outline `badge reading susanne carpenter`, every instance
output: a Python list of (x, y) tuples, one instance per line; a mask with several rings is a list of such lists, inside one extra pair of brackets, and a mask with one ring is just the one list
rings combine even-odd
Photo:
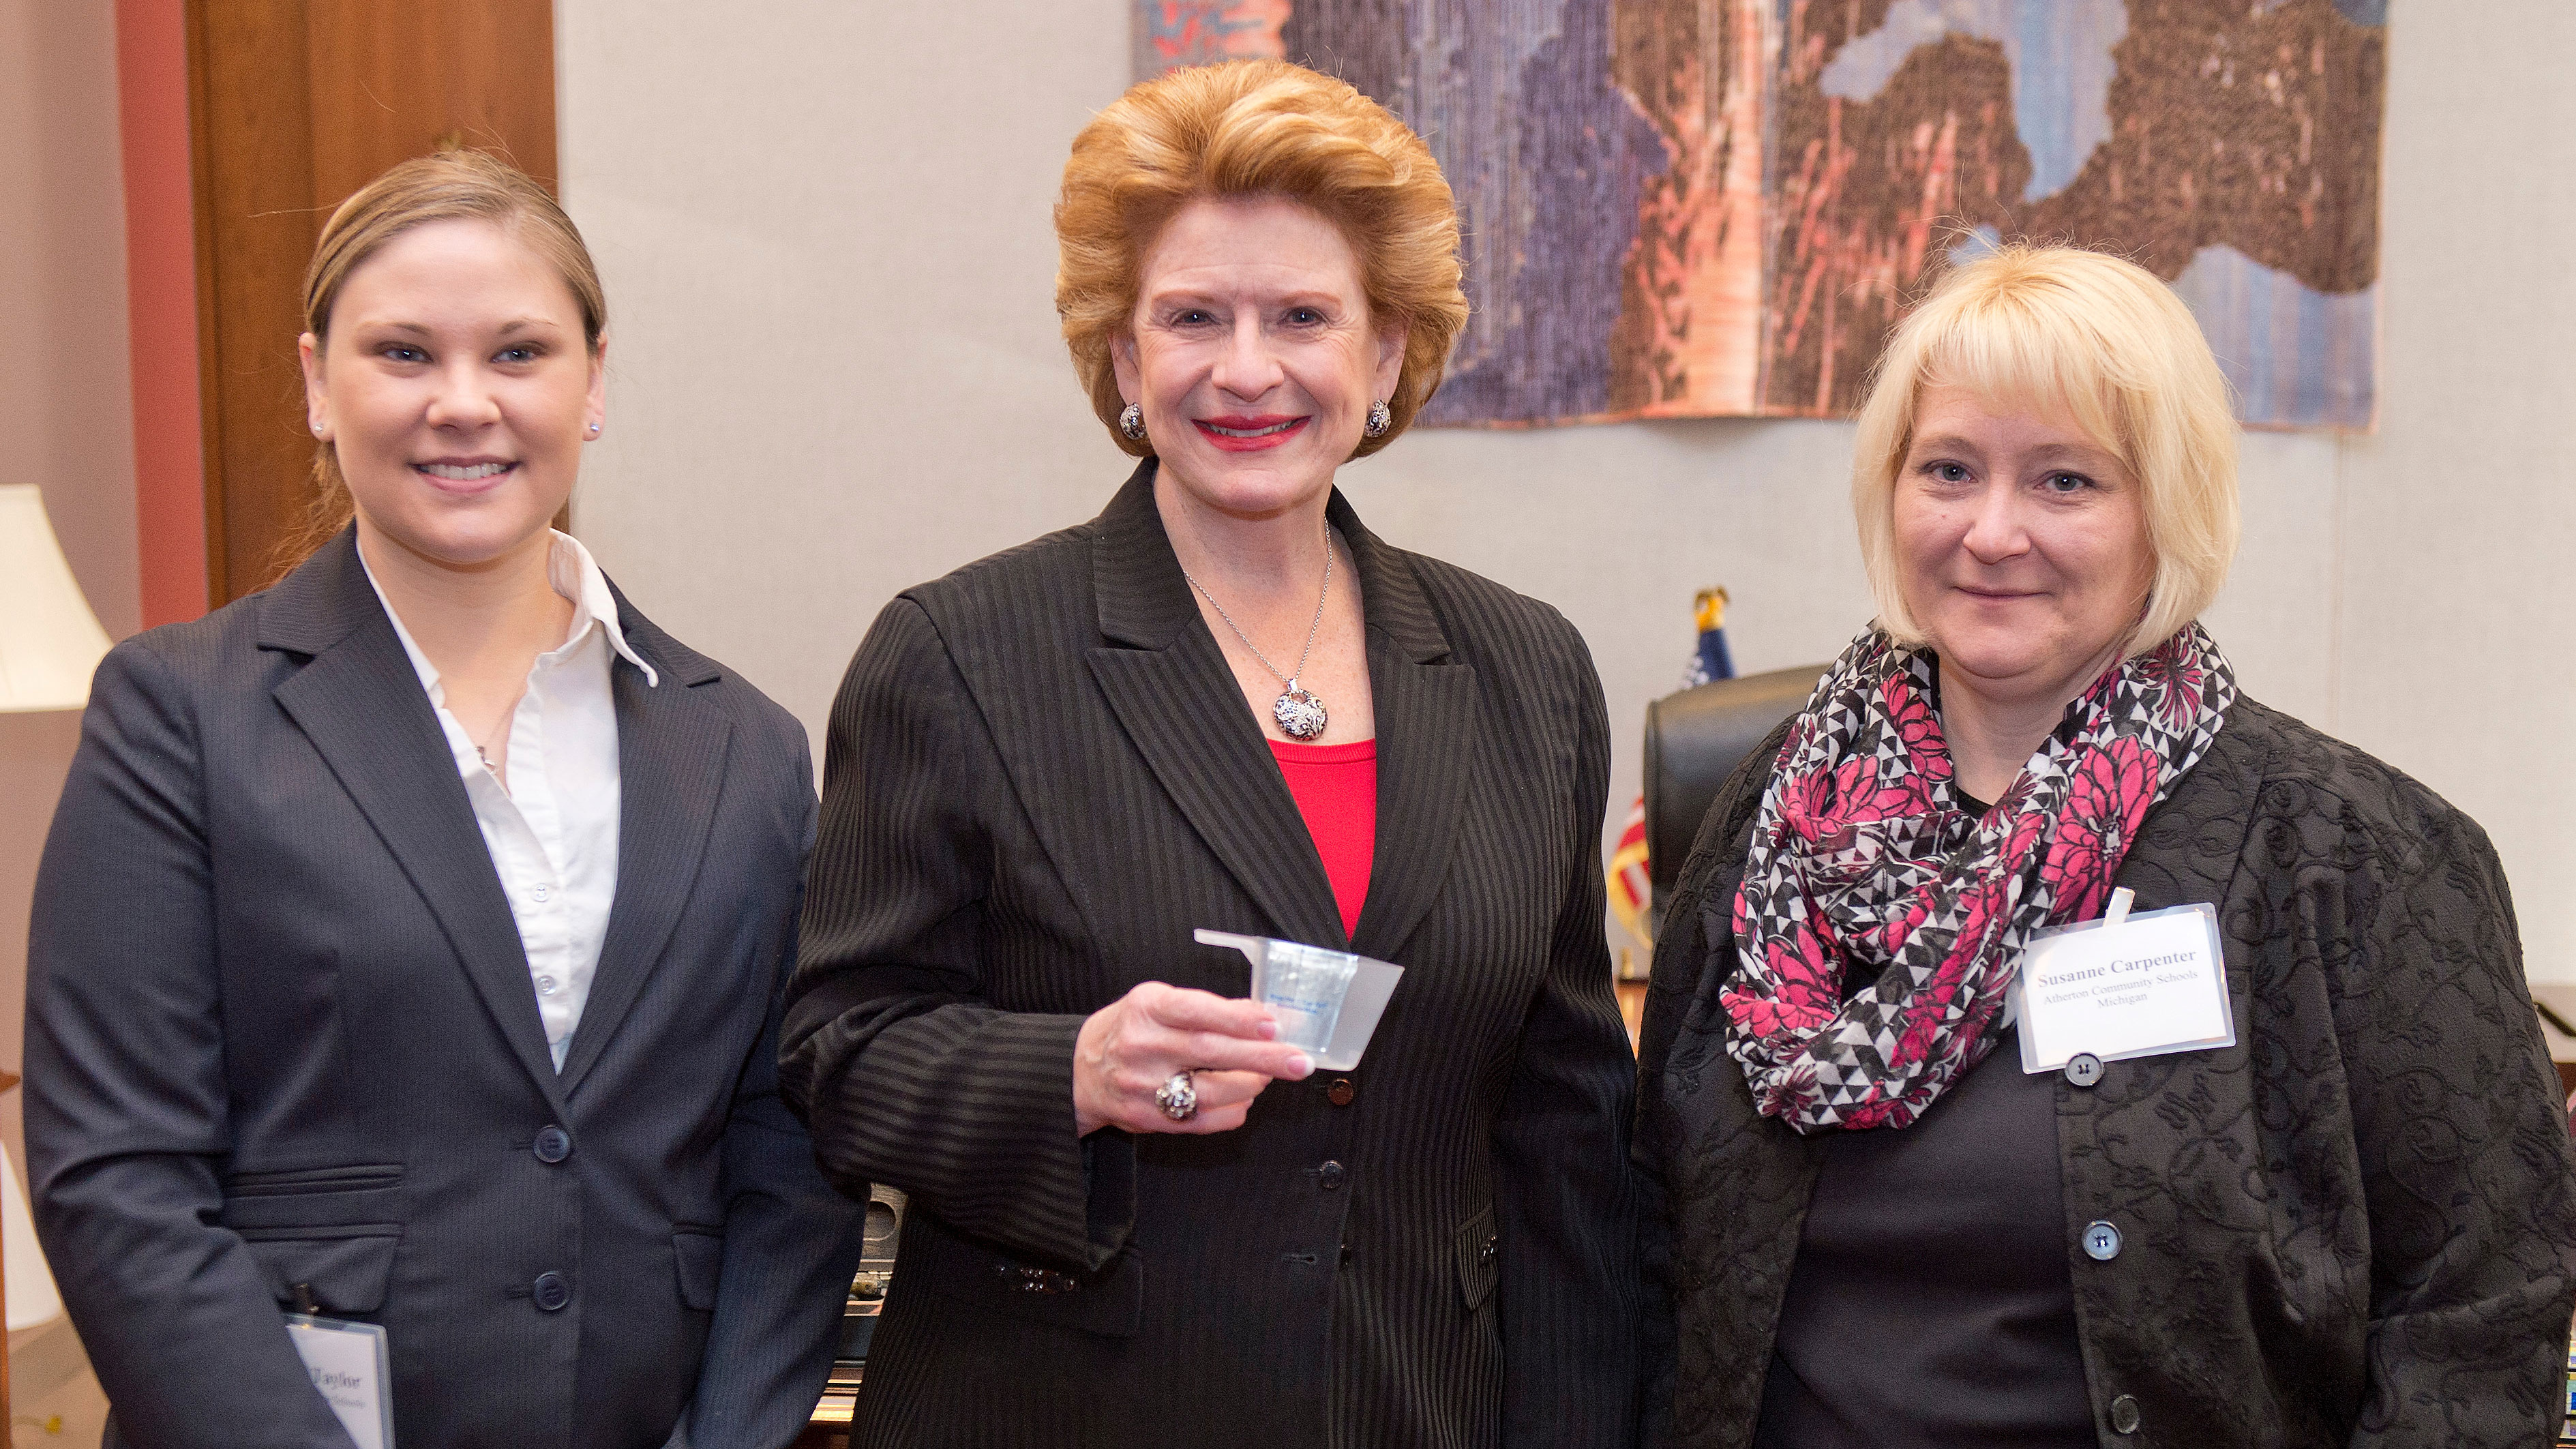
[(390, 1368), (386, 1331), (379, 1325), (327, 1318), (301, 1313), (284, 1314), (291, 1338), (315, 1386), (359, 1449), (395, 1449), (389, 1396)]
[(2059, 1069), (2080, 1054), (2106, 1061), (2232, 1046), (2236, 1039), (2215, 908), (2204, 902), (2135, 915), (2128, 912), (2129, 890), (2117, 890), (2103, 919), (2040, 932), (2030, 940), (2011, 987), (2011, 1008), (2017, 1020), (2024, 1071), (2034, 1073)]

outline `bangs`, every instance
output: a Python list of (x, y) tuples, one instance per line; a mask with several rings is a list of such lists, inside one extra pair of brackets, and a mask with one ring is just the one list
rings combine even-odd
[(1921, 390), (1939, 385), (1961, 388), (1996, 410), (2069, 420), (2092, 442), (2136, 471), (2136, 439), (2129, 399), (2135, 380), (2120, 375), (2116, 349), (2064, 308), (2037, 305), (2026, 295), (2000, 293), (1977, 298), (1939, 318), (1923, 337), (1917, 388), (1907, 412), (1919, 409)]

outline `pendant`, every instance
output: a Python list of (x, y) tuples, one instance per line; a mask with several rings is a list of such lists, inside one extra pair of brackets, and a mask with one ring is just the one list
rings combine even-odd
[(1328, 712), (1323, 702), (1316, 696), (1298, 687), (1295, 680), (1287, 681), (1287, 688), (1274, 702), (1274, 717), (1284, 733), (1300, 742), (1313, 740), (1324, 732), (1328, 719)]

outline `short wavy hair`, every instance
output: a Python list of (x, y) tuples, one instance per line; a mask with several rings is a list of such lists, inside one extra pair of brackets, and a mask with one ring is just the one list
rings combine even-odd
[(1924, 387), (1955, 384), (1993, 401), (2067, 415), (2102, 448), (2116, 456), (2141, 487), (2154, 571), (2145, 613), (2121, 651), (2125, 657), (2150, 650), (2197, 617), (2217, 596), (2236, 552), (2241, 530), (2237, 467), (2239, 433), (2227, 384), (2196, 321), (2171, 288), (2147, 270), (2118, 257), (2080, 247), (2006, 244), (1949, 271), (1893, 332), (1859, 416), (1851, 487), (1860, 543), (1883, 629), (1902, 644), (1926, 643), (1899, 587), (1893, 516), (1895, 487), (1913, 440), (1918, 401)]
[(1362, 442), (1353, 456), (1373, 454), (1403, 432), (1436, 390), (1469, 309), (1460, 284), (1459, 227), (1452, 191), (1424, 142), (1386, 109), (1341, 81), (1283, 61), (1253, 60), (1178, 70), (1134, 86), (1087, 125), (1074, 141), (1054, 219), (1061, 253), (1056, 297), (1064, 337), (1098, 415), (1120, 448), (1139, 457), (1152, 454), (1150, 441), (1126, 439), (1116, 423), (1125, 406), (1112, 365), (1112, 345), (1131, 329), (1145, 255), (1171, 216), (1198, 199), (1281, 197), (1310, 207), (1340, 228), (1356, 255), (1373, 325), (1400, 318), (1410, 330), (1387, 433)]

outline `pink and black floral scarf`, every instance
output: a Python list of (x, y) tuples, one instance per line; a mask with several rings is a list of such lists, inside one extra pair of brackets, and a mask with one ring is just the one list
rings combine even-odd
[[(2149, 812), (2199, 760), (2223, 726), (2236, 697), (2231, 667), (2196, 622), (2148, 653), (2115, 665), (2080, 696), (2007, 793), (1981, 820), (1964, 812), (1937, 715), (1936, 664), (1928, 652), (1900, 647), (1874, 628), (1843, 651), (1792, 725), (1761, 804), (1731, 922), (1740, 962), (1720, 1000), (1729, 1018), (1727, 1049), (1744, 1070), (1759, 1109), (1803, 1132), (1905, 1126), (1993, 1046), (1988, 1032), (2025, 943), (2042, 928), (2094, 918), (2105, 907), (2114, 874)], [(1853, 971), (1875, 979), (1845, 1001), (1843, 985)]]

